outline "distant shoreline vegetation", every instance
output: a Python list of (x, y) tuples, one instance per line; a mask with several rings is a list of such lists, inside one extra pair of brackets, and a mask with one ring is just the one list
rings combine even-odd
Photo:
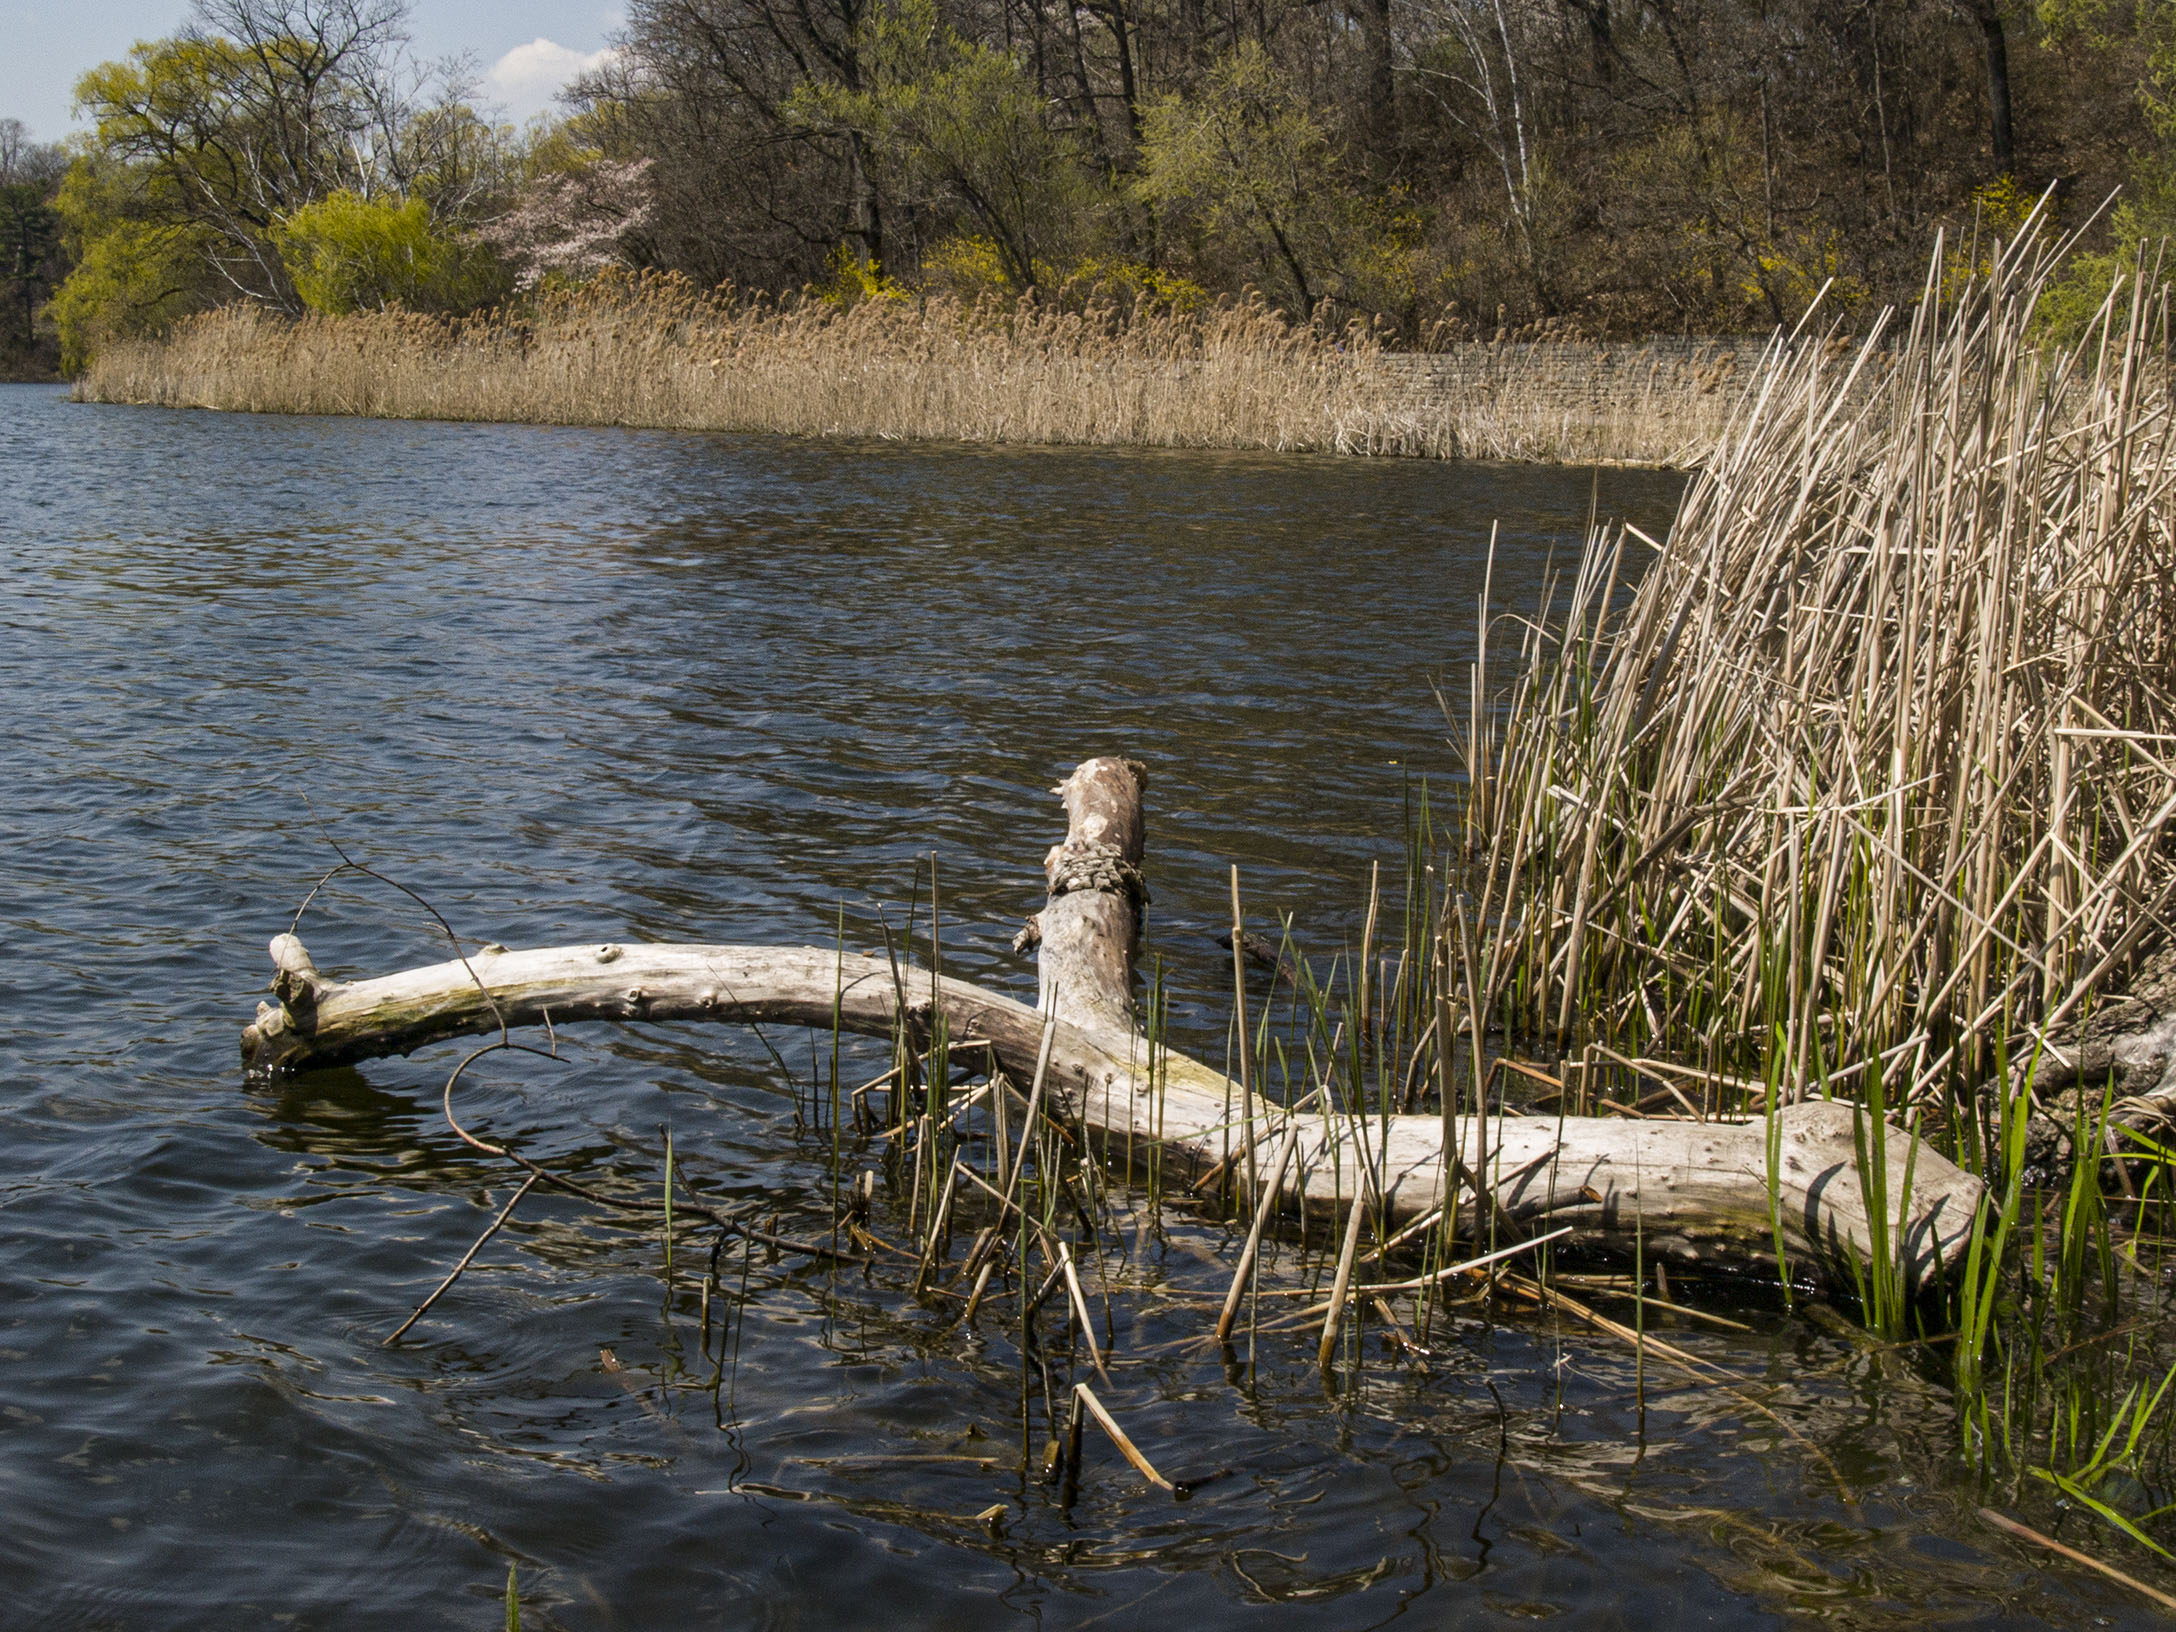
[(82, 133), (63, 151), (0, 121), (0, 338), (79, 371), (101, 348), (238, 301), (297, 318), (386, 308), (465, 316), (611, 266), (681, 274), (699, 287), (1039, 301), (1087, 286), (1172, 307), (1259, 298), (1299, 319), (1364, 320), (1412, 349), (1546, 322), (1592, 336), (1745, 334), (1792, 328), (1814, 304), (1857, 330), (1919, 299), (1927, 246), (1940, 233), (1969, 256), (2015, 235), (2053, 181), (2047, 224), (2083, 233), (2075, 294), (2089, 311), (2147, 243), (2176, 232), (2176, 6), (2091, 0), (1910, 0), (1841, 8), (1815, 0), (1723, 0), (1693, 9), (1623, 0), (1378, 0), (1344, 9), (1270, 0), (1245, 8), (959, 4), (959, 0), (629, 0), (605, 56), (529, 126), (507, 124), (459, 62), (418, 63), (401, 0), (195, 0), (180, 27), (84, 74), (75, 88)]
[(89, 363), (76, 385), (80, 400), (280, 413), (648, 427), (980, 442), (1196, 448), (1690, 466), (1712, 446), (1762, 352), (1759, 343), (1664, 341), (1620, 346), (1546, 336), (1457, 345), (1429, 355), (1389, 352), (1363, 324), (1328, 334), (1254, 301), (1183, 311), (1098, 305), (1072, 310), (956, 298), (776, 301), (700, 291), (678, 277), (607, 274), (574, 291), (544, 294), (524, 306), (458, 319), (384, 310), (291, 320), (241, 305), (180, 320), (164, 337), (109, 342)]
[[(2176, 2), (1913, 0), (1860, 8), (1721, 0), (1694, 13), (1615, 0), (1371, 2), (1348, 11), (1270, 0), (1247, 11), (864, 0), (630, 0), (607, 55), (529, 126), (506, 124), (457, 62), (418, 64), (400, 0), (196, 0), (178, 30), (85, 73), (75, 90), (84, 132), (61, 149), (0, 118), (0, 367), (69, 374), (198, 320), (172, 358), (242, 333), (231, 305), (299, 324), (289, 349), (326, 334), (309, 320), (379, 315), (341, 334), (414, 363), (425, 331), (383, 313), (428, 314), (477, 381), (506, 374), (504, 336), (605, 274), (673, 277), (698, 290), (808, 291), (770, 309), (787, 356), (817, 328), (885, 348), (938, 345), (917, 387), (884, 361), (888, 390), (946, 398), (956, 375), (980, 391), (1022, 328), (1043, 336), (1058, 309), (1164, 313), (1085, 345), (1091, 364), (1214, 336), (1219, 358), (1261, 341), (1290, 376), (1299, 352), (1268, 341), (1257, 306), (1337, 342), (1354, 329), (1407, 350), (1475, 358), (1488, 336), (1766, 335), (1817, 318), (1860, 334), (1924, 300), (1927, 246), (1940, 242), (1943, 297), (2031, 219), (2078, 240), (2046, 302), (2076, 325), (2115, 287), (2162, 264), (2139, 248), (2176, 234)], [(1391, 410), (1264, 379), (1283, 408), (1171, 395), (1217, 444), (1389, 447), (1561, 457), (1679, 458), (1708, 412), (1671, 394), (1651, 435), (1641, 387), (1610, 434), (1445, 418), (1431, 397)], [(993, 435), (1162, 441), (1092, 392), (1067, 406), (1052, 383), (1036, 401), (954, 402), (935, 423), (1013, 416)], [(727, 393), (628, 389), (629, 413), (709, 422), (748, 411), (746, 369)], [(934, 409), (862, 395), (850, 413), (820, 391), (814, 404), (764, 406), (756, 422), (928, 422)], [(447, 378), (397, 385), (446, 411), (497, 416), (536, 397), (528, 363), (470, 408)], [(1534, 379), (1560, 411), (1585, 352), (1475, 377), (1510, 398)], [(944, 313), (1027, 312), (965, 326)], [(1592, 396), (1627, 395), (1613, 364)]]

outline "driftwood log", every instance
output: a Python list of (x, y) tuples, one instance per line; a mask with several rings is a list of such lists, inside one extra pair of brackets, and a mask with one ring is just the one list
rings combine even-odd
[[(325, 977), (293, 934), (271, 941), (275, 998), (241, 1034), (244, 1058), (253, 1069), (305, 1069), (412, 1051), (436, 1040), (546, 1022), (716, 1020), (792, 1024), (889, 1037), (902, 1019), (927, 1036), (933, 1007), (942, 1010), (952, 1039), (982, 1038), (1015, 1081), (1028, 1082), (1050, 1031), (1046, 1088), (1067, 1115), (1112, 1142), (1154, 1143), (1201, 1171), (1228, 1161), (1232, 1182), (1274, 1188), (1269, 1168), (1291, 1130), (1296, 1154), (1277, 1199), (1312, 1216), (1343, 1213), (1362, 1192), (1379, 1197), (1394, 1224), (1420, 1219), (1442, 1206), (1460, 1169), (1500, 1207), (1497, 1228), (1572, 1229), (1571, 1243), (1627, 1248), (1638, 1229), (1650, 1254), (1773, 1265), (1778, 1236), (1793, 1259), (1849, 1283), (1875, 1237), (1856, 1158), (1854, 1108), (1813, 1102), (1776, 1114), (1774, 1205), (1767, 1123), (1467, 1115), (1443, 1117), (1297, 1117), (1194, 1059), (1144, 1040), (1132, 1023), (1131, 984), (1142, 902), (1142, 773), (1129, 760), (1090, 759), (1057, 787), (1069, 814), (1069, 836), (1045, 858), (1049, 896), (1040, 915), (1040, 1009), (965, 982), (829, 949), (613, 942), (515, 951), (489, 945), (465, 958), (351, 983)], [(1935, 1284), (1963, 1252), (1981, 1196), (1980, 1183), (1925, 1144), (1889, 1129), (1888, 1235), (1914, 1288)]]
[[(2163, 1145), (2176, 1143), (2176, 944), (2168, 944), (2144, 958), (2116, 992), (2102, 993), (2087, 1017), (2052, 1027), (2037, 1058), (2031, 1061), (2033, 1090), (2040, 1107), (2028, 1123), (2025, 1174), (2028, 1184), (2059, 1185), (2076, 1159), (2072, 1146), (2079, 1126), (2093, 1127), (2099, 1119), (2105, 1094), (2110, 1137), (2101, 1156), (2134, 1153), (2138, 1147), (2114, 1134), (2125, 1128)], [(2013, 1064), (2021, 1070), (2028, 1062), (2013, 1056)]]

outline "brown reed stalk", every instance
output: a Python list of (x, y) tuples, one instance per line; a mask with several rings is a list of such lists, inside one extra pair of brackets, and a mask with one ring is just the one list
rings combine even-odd
[[(1368, 1193), (1366, 1182), (1357, 1182), (1352, 1198), (1317, 1353), (1317, 1366), (1326, 1370), (1334, 1357), (1346, 1297), (1351, 1284)], [(1361, 1167), (1365, 1168), (1364, 1147), (1355, 1152), (1362, 1156)]]
[(1150, 1483), (1177, 1495), (1177, 1487), (1159, 1472), (1120, 1425), (1086, 1383), (1077, 1383), (1073, 1394), (1087, 1409), (1128, 1462)]

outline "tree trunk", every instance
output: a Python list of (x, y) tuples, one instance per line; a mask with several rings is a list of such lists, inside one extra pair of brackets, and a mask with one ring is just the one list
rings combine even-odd
[(1113, 757), (1087, 760), (1051, 791), (1064, 801), (1070, 821), (1067, 840), (1051, 848), (1043, 861), (1049, 898), (1039, 917), (1040, 1009), (1083, 1026), (1127, 1032), (1133, 1030), (1132, 960), (1146, 894), (1139, 870), (1146, 846), (1141, 802), (1146, 772), (1135, 762)]
[(1368, 69), (1368, 98), (1367, 121), (1373, 158), (1380, 172), (1387, 175), (1396, 165), (1400, 140), (1394, 69), (1393, 35), (1390, 0), (1362, 0), (1361, 18)]
[(2014, 145), (2010, 72), (2006, 32), (2000, 0), (1962, 0), (1963, 8), (1981, 32), (1987, 80), (1992, 158), (1995, 170), (2000, 175), (2010, 175), (2014, 167)]
[[(958, 980), (828, 949), (628, 943), (513, 951), (490, 945), (465, 958), (352, 984), (324, 977), (293, 934), (271, 942), (276, 997), (241, 1035), (244, 1057), (254, 1069), (300, 1069), (405, 1052), (448, 1037), (593, 1020), (728, 1020), (800, 1025), (888, 1037), (902, 1023), (926, 1039), (933, 1008), (943, 1011), (953, 1043), (982, 1038), (1016, 1083), (1031, 1080), (1048, 1029), (1046, 1091), (1063, 1112), (1110, 1143), (1157, 1144), (1198, 1173), (1220, 1162), (1243, 1184), (1247, 1141), (1273, 1151), (1289, 1124), (1283, 1108), (1189, 1057), (1146, 1041), (1131, 1024), (1132, 953), (1140, 927), (1141, 773), (1130, 761), (1090, 759), (1057, 787), (1069, 813), (1069, 836), (1045, 858), (1050, 896), (1040, 916), (1043, 1011)], [(1504, 1222), (1537, 1231), (1568, 1224), (1573, 1241), (1628, 1250), (1636, 1230), (1650, 1254), (1772, 1265), (1777, 1246), (1847, 1284), (1872, 1247), (1872, 1217), (1855, 1158), (1855, 1108), (1814, 1102), (1775, 1114), (1773, 1199), (1767, 1123), (1461, 1115), (1454, 1119), (1449, 1162), (1439, 1115), (1364, 1119), (1321, 1113), (1297, 1117), (1297, 1172), (1285, 1179), (1280, 1202), (1315, 1216), (1342, 1213), (1364, 1189), (1380, 1195), (1393, 1224), (1418, 1220), (1444, 1204), (1459, 1162), (1491, 1194)], [(1909, 1196), (1902, 1194), (1908, 1136), (1892, 1129), (1887, 1231), (1915, 1288), (1935, 1283), (1965, 1250), (1981, 1185), (1923, 1143), (1912, 1152)], [(1271, 1162), (1250, 1164), (1264, 1185)]]

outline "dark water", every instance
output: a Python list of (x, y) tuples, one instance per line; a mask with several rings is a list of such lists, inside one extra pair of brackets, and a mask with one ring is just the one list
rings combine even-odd
[[(1194, 1045), (1214, 1055), (1224, 963), (1208, 939), (1230, 861), (1320, 949), (1352, 934), (1367, 861), (1395, 862), (1409, 789), (1450, 769), (1431, 687), (1467, 655), (1489, 523), (1504, 524), (1496, 589), (1522, 605), (1585, 521), (1589, 480), (1555, 471), (281, 420), (71, 406), (53, 390), (0, 389), (0, 854), (0, 1223), (1, 1626), (488, 1628), (514, 1562), (530, 1627), (1186, 1626), (1428, 1626), (1556, 1617), (1581, 1626), (2146, 1624), (2121, 1590), (2018, 1551), (1977, 1524), (1937, 1382), (1792, 1317), (1740, 1308), (1755, 1332), (1672, 1335), (1745, 1376), (1774, 1416), (1650, 1373), (1643, 1410), (1626, 1354), (1588, 1333), (1464, 1315), (1423, 1375), (1373, 1348), (1326, 1387), (1307, 1337), (1263, 1339), (1251, 1374), (1164, 1345), (1207, 1329), (1206, 1310), (1119, 1297), (1110, 1401), (1165, 1468), (1231, 1475), (1174, 1504), (1093, 1442), (1077, 1502), (1021, 1474), (1019, 1357), (998, 1320), (968, 1334), (901, 1283), (735, 1255), (707, 1338), (688, 1255), (668, 1284), (658, 1245), (536, 1196), (403, 1347), (380, 1344), (511, 1192), (439, 1119), (445, 1052), (269, 1083), (244, 1080), (235, 1041), (267, 972), (263, 949), (329, 858), (318, 820), (474, 934), (524, 944), (637, 936), (763, 941), (873, 943), (876, 904), (901, 919), (919, 855), (939, 852), (951, 969), (1031, 993), (1006, 944), (1063, 821), (1045, 789), (1082, 755), (1120, 749), (1150, 763), (1155, 927)], [(751, 1037), (650, 1027), (569, 1037), (567, 1066), (494, 1069), (466, 1102), (480, 1122), (598, 1183), (655, 1189), (666, 1122), (689, 1180), (723, 1197), (770, 1193), (789, 1230), (826, 1218), (829, 1151), (797, 1126), (792, 1084)], [(371, 972), (438, 957), (420, 913), (397, 897), (340, 889), (313, 909), (304, 933), (329, 969)], [(1219, 1289), (1217, 1225), (1168, 1212), (1127, 1271), (1181, 1288)], [(1622, 473), (1601, 483), (1602, 508), (1665, 523), (1674, 481)], [(796, 1074), (825, 1045), (774, 1037)]]

